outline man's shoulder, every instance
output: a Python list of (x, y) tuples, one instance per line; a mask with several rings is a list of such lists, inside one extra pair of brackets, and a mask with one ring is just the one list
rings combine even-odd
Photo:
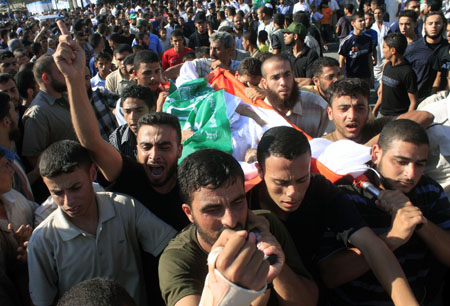
[(320, 95), (307, 91), (300, 90), (300, 101), (302, 104), (309, 103), (317, 105), (326, 110), (328, 106), (328, 104)]
[(119, 73), (119, 69), (116, 69), (116, 70), (112, 72), (106, 77), (106, 81), (111, 80), (112, 80), (118, 77)]

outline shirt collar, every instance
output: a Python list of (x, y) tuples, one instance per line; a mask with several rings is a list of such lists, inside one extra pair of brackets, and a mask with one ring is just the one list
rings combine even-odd
[(132, 142), (135, 136), (134, 135), (129, 126), (127, 124), (127, 126), (121, 138), (121, 144), (127, 143), (128, 142)]
[[(80, 235), (86, 233), (76, 226), (71, 223), (68, 218), (58, 206), (58, 208), (55, 213), (55, 226), (62, 237), (63, 241), (68, 241), (73, 239)], [(115, 212), (112, 203), (107, 203), (112, 200), (107, 196), (102, 195), (102, 193), (96, 193), (96, 200), (98, 212), (99, 216), (98, 217), (99, 222), (97, 228), (103, 223), (115, 216)]]
[(5, 151), (5, 156), (10, 162), (14, 162), (14, 161), (16, 158), (20, 160), (20, 159), (17, 153), (13, 151), (12, 151), (5, 147), (0, 145), (0, 149), (1, 149)]

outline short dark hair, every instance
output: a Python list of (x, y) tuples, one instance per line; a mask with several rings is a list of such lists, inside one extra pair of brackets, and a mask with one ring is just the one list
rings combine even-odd
[(8, 73), (0, 73), (0, 84), (4, 84), (11, 80), (15, 83), (14, 84), (16, 83), (15, 79)]
[(206, 56), (209, 56), (209, 47), (205, 46), (198, 46), (200, 47), (196, 47), (195, 52), (196, 58), (202, 58)]
[(140, 85), (134, 84), (130, 84), (122, 90), (121, 97), (121, 105), (123, 105), (123, 102), (128, 98), (134, 98), (142, 100), (149, 110), (150, 111), (155, 111), (156, 107), (156, 102), (155, 97), (151, 90), (147, 87)]
[(311, 66), (311, 72), (313, 76), (318, 77), (321, 75), (324, 67), (339, 67), (339, 63), (336, 59), (329, 57), (321, 57), (313, 62)]
[(83, 281), (75, 285), (67, 291), (64, 294), (58, 302), (57, 306), (76, 306), (80, 305), (89, 306), (135, 306), (136, 304), (129, 294), (118, 281), (114, 280), (99, 278), (95, 278)]
[(2, 120), (6, 117), (9, 117), (10, 107), (9, 101), (10, 103), (10, 98), (8, 94), (4, 92), (0, 92), (0, 120)]
[(183, 37), (184, 39), (183, 33), (179, 30), (174, 30), (171, 34), (171, 38), (174, 37)]
[(441, 10), (442, 6), (442, 1), (438, 0), (428, 0), (427, 2), (427, 6), (431, 8), (429, 9), (432, 11), (437, 11)]
[(309, 28), (310, 24), (310, 16), (307, 12), (299, 11), (300, 12), (296, 12), (293, 16), (293, 21), (296, 22), (303, 24), (306, 28)]
[(407, 119), (400, 119), (391, 121), (385, 125), (380, 134), (378, 142), (379, 147), (384, 151), (389, 150), (394, 141), (398, 140), (411, 143), (418, 146), (421, 145), (429, 145), (429, 142), (427, 134), (425, 130), (422, 126), (415, 122), (411, 120)]
[(123, 65), (133, 65), (134, 67), (134, 60), (136, 53), (132, 53), (125, 57), (125, 58), (123, 62)]
[(177, 117), (173, 115), (167, 113), (161, 112), (154, 112), (145, 115), (139, 119), (138, 124), (138, 131), (142, 126), (147, 125), (155, 126), (164, 125), (168, 125), (172, 127), (176, 131), (177, 135), (177, 142), (181, 144), (181, 129), (179, 121)]
[(284, 24), (285, 18), (283, 14), (275, 14), (273, 19), (273, 23), (276, 24), (282, 28), (283, 28)]
[(89, 40), (89, 44), (92, 45), (93, 48), (96, 48), (100, 43), (103, 39), (103, 37), (98, 33), (94, 33), (90, 35)]
[(283, 126), (274, 127), (266, 131), (263, 135), (258, 145), (257, 152), (257, 159), (259, 164), (263, 166), (266, 159), (271, 156), (279, 156), (291, 160), (306, 153), (311, 153), (311, 150), (309, 142), (305, 135), (301, 132), (291, 127)]
[(257, 44), (257, 33), (254, 31), (250, 29), (248, 31), (244, 32), (243, 37), (250, 42), (251, 45), (256, 46)]
[(401, 55), (403, 55), (408, 45), (406, 37), (403, 34), (399, 33), (390, 33), (384, 37), (384, 41), (389, 48), (393, 48)]
[(33, 71), (30, 69), (22, 69), (16, 74), (15, 78), (16, 82), (16, 86), (21, 97), (25, 98), (26, 96), (27, 98), (27, 91), (30, 87), (34, 90), (36, 82), (35, 77), (34, 79)]
[(239, 65), (238, 71), (239, 75), (262, 76), (261, 71), (261, 65), (262, 65), (261, 61), (255, 58), (251, 57), (248, 57), (241, 61)]
[(191, 205), (192, 203), (192, 194), (197, 190), (203, 187), (214, 189), (231, 185), (241, 179), (243, 185), (244, 181), (244, 174), (242, 169), (238, 162), (229, 153), (214, 149), (202, 149), (187, 156), (178, 167), (178, 181), (180, 188), (181, 197), (184, 203)]
[(357, 20), (359, 18), (363, 18), (364, 20), (364, 13), (362, 12), (357, 12), (353, 14), (351, 20), (353, 22)]
[(120, 44), (114, 49), (113, 54), (114, 55), (115, 55), (119, 53), (122, 53), (126, 52), (133, 53), (133, 50), (131, 46), (127, 44)]
[(424, 22), (425, 23), (427, 19), (431, 16), (437, 15), (441, 16), (442, 19), (445, 26), (447, 23), (447, 21), (443, 13), (441, 12), (443, 11), (431, 11), (425, 15)]
[(343, 7), (346, 8), (349, 12), (353, 12), (354, 10), (354, 5), (352, 4), (348, 4)]
[(33, 68), (33, 72), (35, 79), (38, 83), (42, 83), (41, 78), (44, 73), (46, 73), (50, 74), (52, 68), (55, 64), (54, 60), (52, 56), (47, 54), (43, 54), (45, 55), (40, 56), (36, 61)]
[(0, 53), (0, 61), (1, 61), (7, 58), (12, 58), (10, 57), (14, 58), (14, 54), (11, 51), (7, 50), (1, 50)]
[(413, 10), (404, 10), (399, 13), (399, 20), (402, 17), (406, 17), (410, 18), (415, 22), (417, 22), (418, 17), (416, 12)]
[(410, 6), (408, 5), (412, 2), (419, 2), (420, 4), (420, 0), (407, 0), (405, 3), (405, 7)]
[(150, 50), (145, 50), (141, 52), (140, 52), (135, 55), (134, 62), (134, 67), (135, 71), (137, 71), (141, 63), (160, 63), (159, 57), (154, 51)]
[(97, 62), (101, 59), (105, 59), (109, 61), (112, 61), (112, 57), (111, 57), (110, 53), (106, 52), (99, 52), (99, 53), (95, 55), (94, 61)]
[(369, 100), (370, 90), (369, 84), (366, 81), (359, 78), (345, 78), (335, 82), (331, 87), (329, 92), (328, 99), (330, 106), (335, 99), (342, 96), (349, 96), (353, 97), (362, 96)]
[(78, 142), (71, 140), (62, 140), (52, 144), (42, 153), (39, 166), (40, 175), (47, 178), (51, 178), (62, 174), (71, 173), (77, 168), (83, 168), (81, 167), (89, 168), (92, 164), (91, 158), (87, 149), (83, 148)]

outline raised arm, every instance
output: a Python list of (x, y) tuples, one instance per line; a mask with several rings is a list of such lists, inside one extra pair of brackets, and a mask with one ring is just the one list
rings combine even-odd
[(85, 64), (85, 54), (82, 48), (71, 38), (70, 34), (65, 25), (62, 21), (58, 21), (58, 26), (62, 34), (59, 39), (59, 45), (53, 57), (58, 68), (65, 77), (68, 92), (72, 122), (78, 139), (83, 147), (90, 151), (95, 163), (108, 181), (115, 181), (121, 170), (123, 161), (119, 152), (111, 145), (104, 140), (101, 136), (96, 117), (89, 100), (84, 80), (84, 72), (87, 68)]

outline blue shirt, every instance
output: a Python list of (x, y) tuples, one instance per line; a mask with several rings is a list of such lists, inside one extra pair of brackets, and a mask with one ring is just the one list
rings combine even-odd
[[(157, 54), (161, 53), (164, 51), (160, 40), (158, 36), (154, 34), (150, 33), (149, 34), (149, 44), (148, 49), (153, 51)], [(137, 41), (135, 38), (132, 43), (132, 47), (133, 46), (137, 45)]]

